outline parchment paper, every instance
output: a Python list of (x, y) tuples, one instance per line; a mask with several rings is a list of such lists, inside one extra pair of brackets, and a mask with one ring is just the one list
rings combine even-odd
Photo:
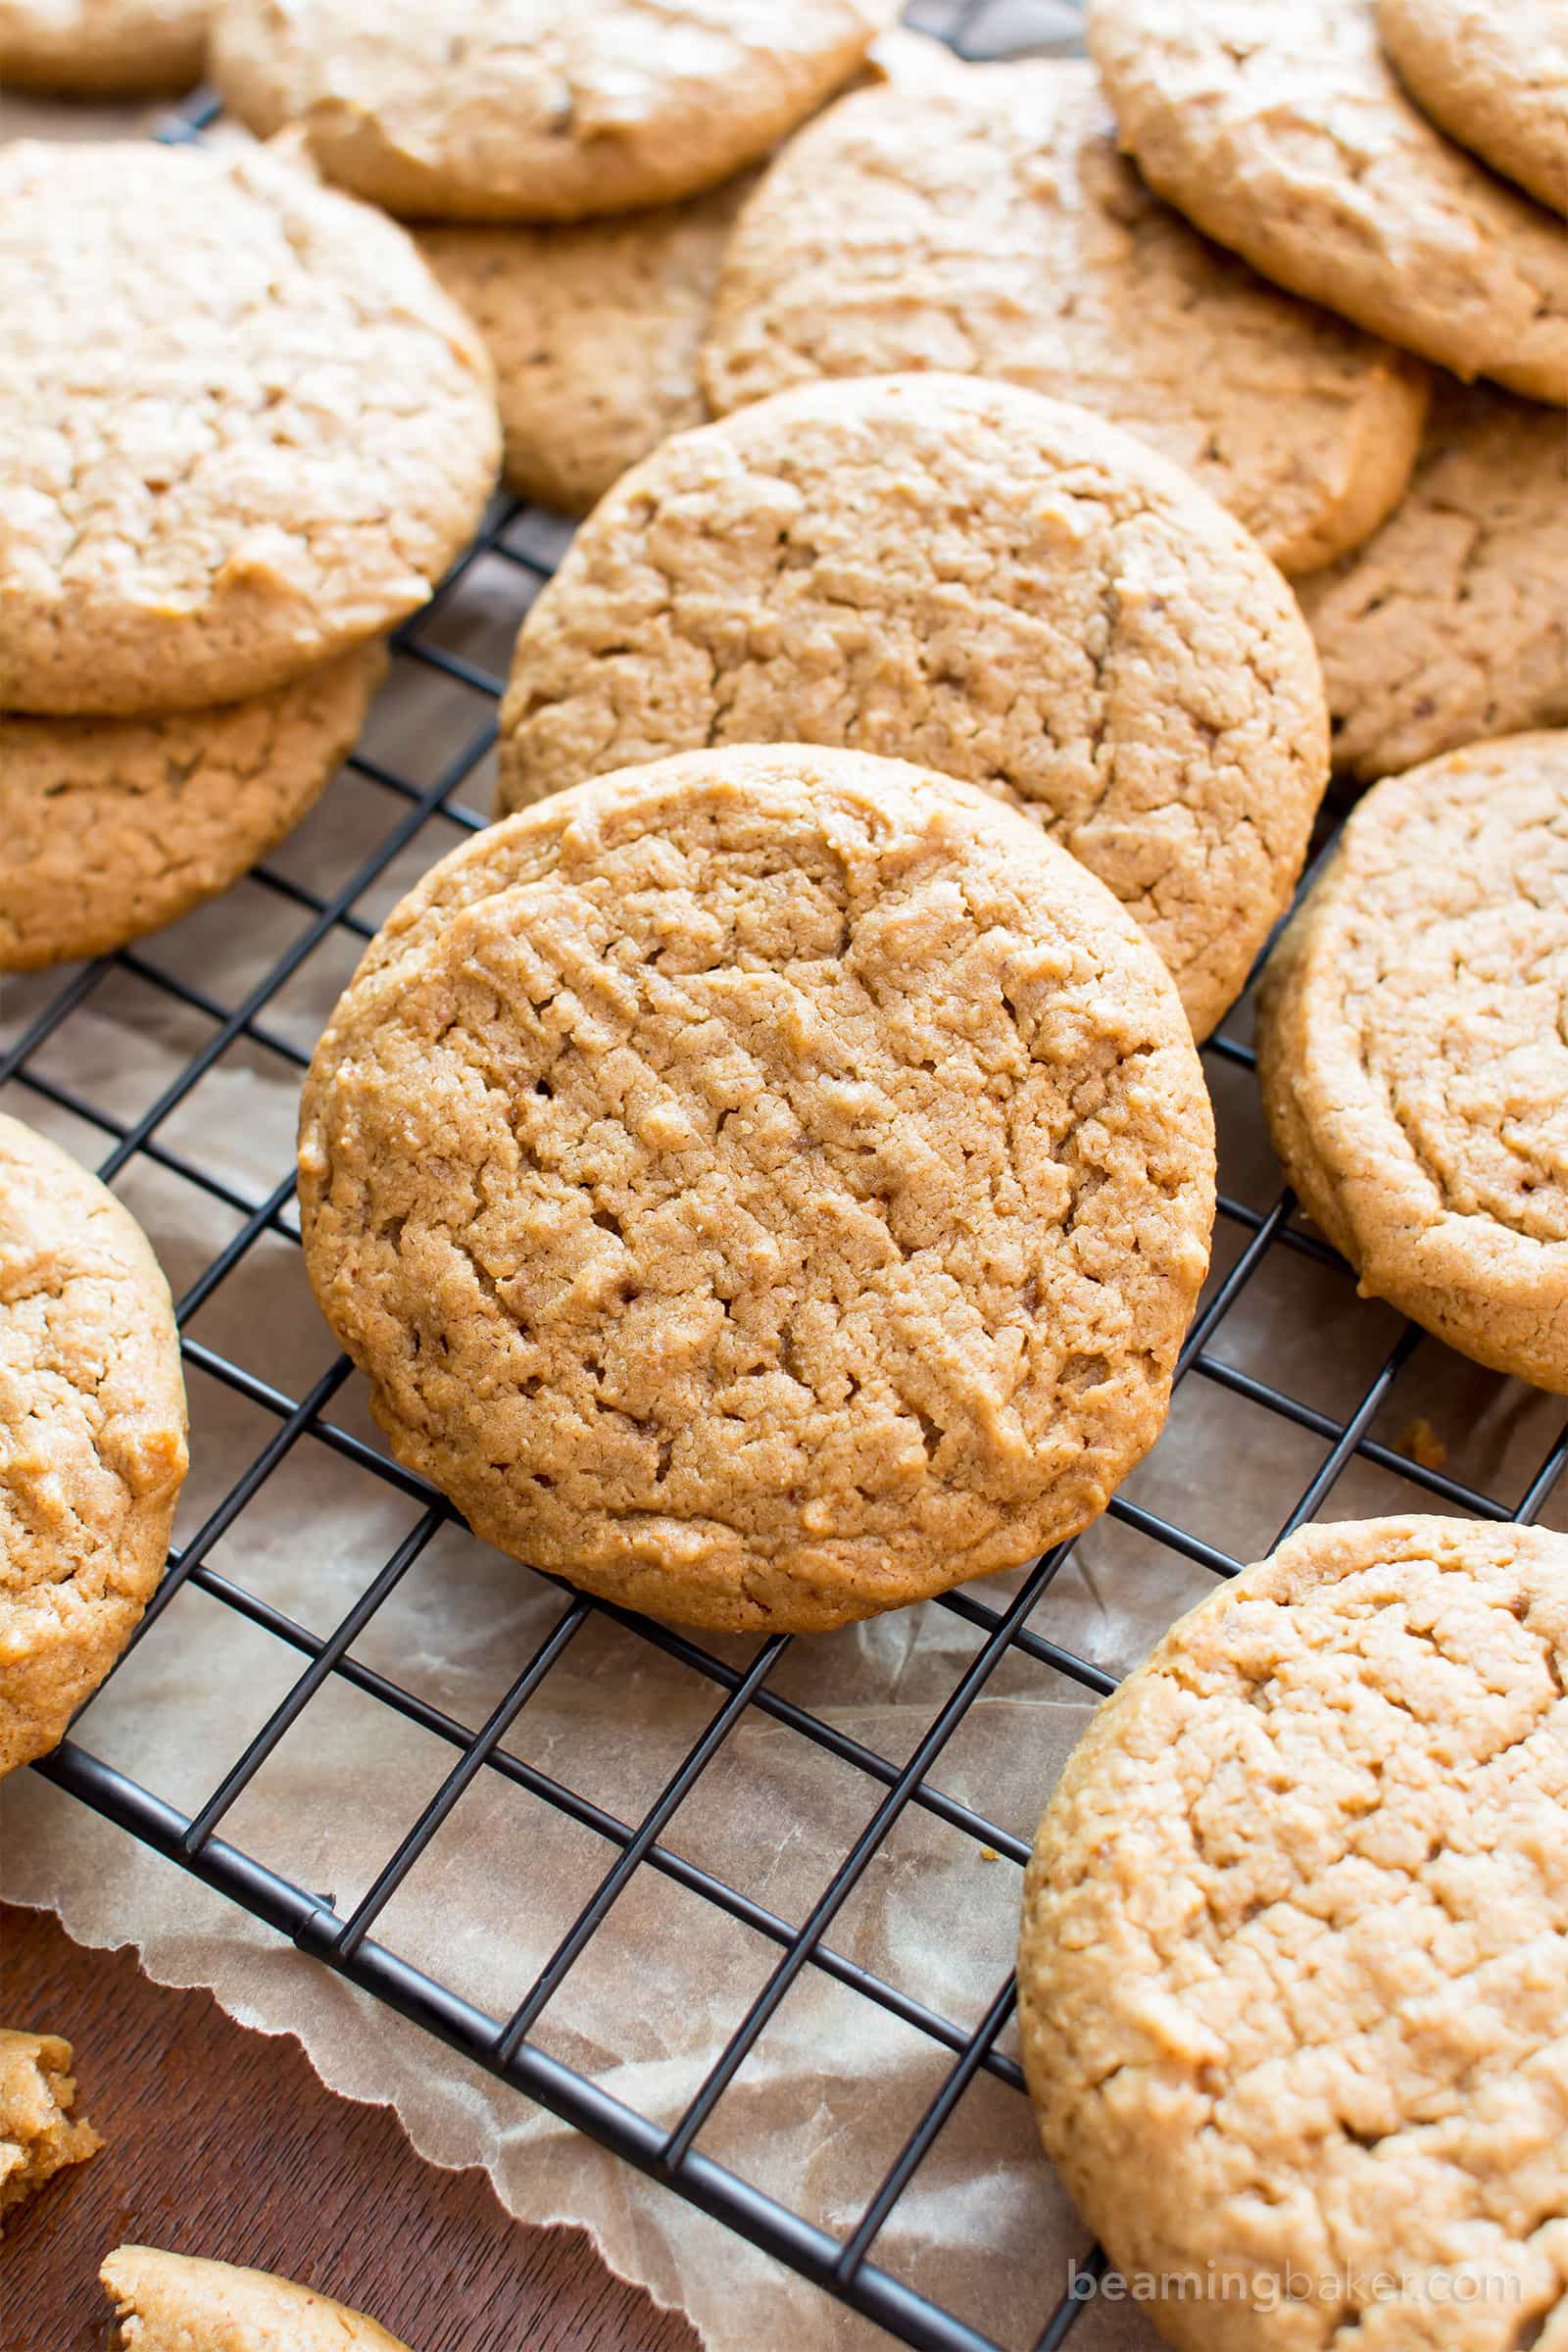
[[(582, 2224), (615, 2270), (688, 2312), (712, 2352), (850, 2351), (888, 2339), (376, 2004), (40, 1779), (24, 1771), (0, 1786), (4, 1893), (54, 1910), (85, 1945), (134, 1944), (156, 1980), (207, 1986), (246, 2026), (299, 2035), (324, 2082), (353, 2098), (394, 2102), (416, 2147), (441, 2165), (482, 2164), (519, 2218)], [(721, 2102), (698, 2145), (829, 2230), (847, 2231), (953, 2065), (951, 2052), (815, 1968), (806, 1969)], [(779, 1947), (647, 1866), (638, 1871), (535, 2028), (536, 2043), (659, 2123), (674, 2121), (779, 1957)], [(1035, 2146), (1025, 2099), (982, 2072), (877, 2240), (874, 2260), (1009, 2347), (1031, 2345), (1088, 2240)], [(521, 1996), (619, 1850), (492, 1772), (482, 1772), (376, 1924), (375, 1936), (498, 2017)], [(453, 1747), (332, 1678), (223, 1821), (221, 1836), (348, 1913), (456, 1760)], [(188, 1586), (80, 1719), (79, 1741), (177, 1805), (198, 1807), (306, 1665), (303, 1656)], [(828, 1946), (962, 2027), (981, 2017), (1010, 1967), (1020, 1873), (971, 1837), (909, 1807), (826, 1936)], [(797, 1928), (886, 1792), (882, 1783), (753, 1711), (666, 1828), (662, 1843)], [(507, 1750), (634, 1826), (726, 1694), (633, 1634), (592, 1619), (510, 1730)], [(449, 1527), (422, 1553), (352, 1652), (467, 1728), (479, 1725), (566, 1604), (556, 1589)], [(419, 1515), (419, 1503), (306, 1437), (207, 1554), (209, 1566), (324, 1637)], [(1123, 1492), (1242, 1560), (1265, 1551), (1331, 1444), (1196, 1376), (1179, 1391), (1165, 1438)], [(980, 1645), (979, 1632), (935, 1605), (791, 1646), (769, 1686), (897, 1765), (906, 1759)], [(1400, 1327), (1337, 1274), (1277, 1249), (1213, 1342), (1214, 1352), (1338, 1420), (1352, 1407)], [(1080, 1686), (1012, 1651), (932, 1768), (930, 1783), (1024, 1839), (1090, 1710)], [(1505, 1499), (1522, 1493), (1560, 1422), (1560, 1407), (1422, 1344), (1372, 1434), (1439, 1449), (1454, 1474)], [(1121, 1672), (1212, 1582), (1208, 1570), (1109, 1520), (1091, 1530), (1032, 1622), (1081, 1654)], [(56, 1031), (35, 1066), (122, 1121), (134, 1120), (212, 1034), (207, 1016), (118, 971)], [(297, 1073), (264, 1044), (242, 1036), (159, 1128), (159, 1142), (259, 1201), (291, 1166)], [(267, 1233), (190, 1324), (189, 1333), (297, 1398), (334, 1358), (290, 1238)], [(251, 881), (141, 951), (223, 1006), (236, 1005), (310, 917)], [(481, 697), (403, 661), (372, 717), (366, 749), (422, 786), (485, 716)], [(275, 1416), (192, 1367), (192, 1466), (175, 1540), (186, 1543), (278, 1428)], [(118, 1182), (181, 1295), (237, 1228), (239, 1213), (140, 1155)], [(346, 774), (272, 863), (321, 893), (337, 888), (404, 808), (366, 779)], [(526, 574), (485, 562), (430, 626), (433, 640), (500, 671), (526, 595)], [(1249, 1073), (1214, 1061), (1224, 1189), (1263, 1210), (1278, 1191)], [(353, 965), (357, 944), (336, 930), (261, 1014), (262, 1027), (308, 1050)], [(1357, 1460), (1338, 1483), (1321, 1516), (1430, 1506), (1415, 1486)], [(0, 1102), (95, 1164), (112, 1140), (15, 1082)], [(459, 835), (436, 819), (358, 904), (371, 921)], [(1098, 2304), (1073, 2336), (1080, 2352), (1154, 2345), (1143, 2315)], [(16, 1036), (61, 984), (51, 976), (0, 984), (0, 1046)], [(374, 1442), (358, 1380), (328, 1406), (329, 1419)], [(1214, 1279), (1229, 1268), (1247, 1236), (1220, 1224)], [(431, 2347), (440, 2329), (441, 2280), (431, 2278)], [(995, 1604), (1016, 1588), (1004, 1578), (976, 1590)], [(487, 807), (482, 767), (464, 790)]]

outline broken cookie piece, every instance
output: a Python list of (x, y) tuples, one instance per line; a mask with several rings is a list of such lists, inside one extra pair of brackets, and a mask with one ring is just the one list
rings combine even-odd
[(100, 2269), (100, 2281), (115, 2301), (120, 2328), (114, 2342), (124, 2352), (408, 2352), (408, 2348), (366, 2315), (348, 2309), (306, 2286), (260, 2271), (137, 2245), (123, 2245), (109, 2255)]
[(72, 2044), (60, 2036), (0, 2028), (0, 2218), (39, 2189), (54, 2174), (94, 2154), (102, 2143), (99, 2135), (85, 2120), (70, 2116), (75, 2093)]

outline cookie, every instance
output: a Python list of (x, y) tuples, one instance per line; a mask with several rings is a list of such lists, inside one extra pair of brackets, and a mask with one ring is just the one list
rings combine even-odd
[(568, 220), (668, 202), (716, 185), (759, 158), (855, 73), (876, 35), (898, 13), (894, 0), (578, 0), (569, 11), (531, 0), (499, 14), (488, 0), (466, 0), (432, 11), (423, 0), (385, 0), (370, 19), (360, 0), (221, 0), (213, 30), (212, 74), (227, 105), (260, 135), (299, 122), (327, 176), (406, 217), (458, 220)]
[(72, 2044), (59, 2036), (0, 2028), (0, 2216), (37, 2191), (61, 2170), (90, 2158), (103, 2142), (85, 2119), (71, 2117), (75, 2095)]
[(1540, 732), (1472, 747), (1381, 782), (1352, 812), (1329, 865), (1273, 953), (1260, 989), (1258, 1064), (1271, 1137), (1304, 1207), (1359, 1274), (1362, 1294), (1385, 1298), (1475, 1361), (1568, 1394), (1568, 732)]
[(167, 924), (231, 886), (305, 815), (351, 751), (387, 662), (379, 644), (358, 650), (291, 685), (243, 704), (145, 720), (0, 716), (0, 971), (28, 969), (107, 953)]
[(489, 364), (474, 330), (437, 286), (405, 232), (276, 157), (232, 145), (211, 151), (142, 142), (18, 143), (0, 152), (0, 285), (7, 324), (0, 368), (0, 709), (33, 713), (136, 716), (260, 695), (387, 627), (419, 604), (476, 525), (495, 473), (499, 437)]
[(1286, 584), (1233, 518), (1148, 446), (1086, 413), (1013, 387), (934, 374), (808, 384), (667, 443), (608, 494), (523, 623), (502, 714), (500, 806), (512, 809), (593, 773), (710, 743), (804, 740), (898, 757), (982, 785), (1036, 814), (1139, 917), (1176, 978), (1196, 1033), (1204, 1034), (1230, 1005), (1295, 884), (1327, 774), (1327, 724), (1314, 651)]
[(1450, 135), (1546, 205), (1568, 214), (1568, 21), (1558, 0), (1377, 0), (1377, 25), (1386, 52), (1420, 108)]
[(1026, 1560), (1088, 1522), (1159, 1432), (1179, 1345), (1205, 1269), (1213, 1197), (1212, 1123), (1200, 1068), (1175, 991), (1132, 921), (1094, 877), (996, 799), (899, 763), (793, 745), (698, 753), (590, 782), (479, 834), (435, 868), (384, 924), (318, 1047), (301, 1105), (300, 1197), (307, 1268), (327, 1322), (371, 1382), (371, 1404), (399, 1458), (445, 1492), (484, 1541), (633, 1609), (716, 1629), (826, 1631)]
[(168, 1287), (144, 1237), (123, 1206), (57, 1146), (0, 1113), (0, 1775), (54, 1747), (74, 1711), (101, 1683), (126, 1644), (164, 1566), (178, 1491), (186, 1469), (184, 1390)]
[(439, 280), (480, 329), (495, 364), (505, 439), (504, 477), (515, 493), (571, 514), (585, 513), (625, 470), (671, 433), (704, 421), (708, 412), (698, 381), (698, 360), (730, 229), (755, 181), (746, 173), (702, 197), (614, 219), (559, 226), (437, 226), (421, 231), (417, 242)]
[(1114, 2269), (1172, 2344), (1201, 2352), (1504, 2352), (1560, 2345), (1568, 2316), (1568, 2142), (1562, 2124), (1568, 2062), (1568, 1539), (1538, 1530), (1409, 1516), (1305, 1528), (1184, 1618), (1097, 1714), (1052, 1797), (1026, 1877), (1019, 1954), (1020, 2048), (1045, 2145)]
[(1116, 116), (1120, 137), (1152, 186), (1200, 227), (1280, 283), (1470, 378), (1485, 373), (1533, 398), (1568, 404), (1568, 225), (1498, 179), (1428, 122), (1404, 94), (1378, 42), (1373, 0), (1089, 0), (1088, 38)]
[(116, 2339), (128, 2352), (407, 2352), (407, 2348), (372, 2320), (300, 2284), (252, 2269), (127, 2243), (111, 2252), (100, 2269), (100, 2282), (114, 2301), (121, 2328)]
[(935, 83), (868, 89), (842, 100), (789, 143), (752, 200), (724, 260), (704, 359), (705, 389), (718, 414), (808, 379), (936, 368), (1001, 378), (1081, 404), (1148, 438), (1234, 512), (1285, 570), (1301, 571), (1330, 561), (1366, 538), (1400, 497), (1416, 456), (1429, 382), (1421, 364), (1269, 285), (1152, 195), (1115, 150), (1114, 127), (1089, 65), (1063, 61), (964, 68), (956, 64)]
[(212, 0), (0, 0), (0, 78), (7, 86), (89, 98), (122, 98), (184, 90), (201, 78)]
[(1333, 723), (1335, 763), (1366, 782), (1483, 738), (1568, 723), (1568, 429), (1561, 415), (1485, 389), (1449, 384), (1440, 390), (1410, 492), (1390, 521), (1358, 554), (1298, 585), (1298, 594), (1322, 661)]

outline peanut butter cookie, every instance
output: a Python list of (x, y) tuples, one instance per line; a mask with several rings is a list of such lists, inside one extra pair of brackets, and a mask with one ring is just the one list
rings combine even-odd
[(1485, 373), (1535, 399), (1568, 404), (1568, 224), (1507, 185), (1433, 125), (1406, 96), (1380, 47), (1372, 0), (1090, 0), (1087, 32), (1126, 147), (1152, 186), (1195, 223), (1278, 282), (1470, 378)]
[(120, 2326), (115, 2339), (124, 2352), (407, 2352), (407, 2347), (363, 2313), (352, 2311), (313, 2289), (260, 2271), (137, 2245), (122, 2245), (101, 2265), (100, 2281), (115, 2303)]
[(936, 368), (1000, 378), (1082, 405), (1149, 439), (1232, 510), (1286, 571), (1308, 571), (1365, 539), (1399, 498), (1414, 461), (1427, 398), (1427, 371), (1409, 357), (1272, 286), (1152, 196), (1115, 150), (1114, 126), (1089, 65), (1059, 61), (951, 69), (923, 85), (875, 87), (842, 100), (793, 139), (767, 172), (725, 255), (703, 366), (710, 403), (720, 414), (807, 379)]
[(184, 90), (201, 78), (212, 0), (0, 0), (0, 78), (7, 86), (87, 98), (124, 98)]
[(1205, 1268), (1213, 1197), (1212, 1124), (1200, 1068), (1175, 990), (1135, 924), (1094, 877), (998, 800), (946, 779), (849, 752), (789, 746), (701, 752), (584, 784), (481, 833), (439, 865), (387, 919), (321, 1039), (303, 1095), (299, 1193), (308, 1270), (328, 1323), (371, 1382), (371, 1404), (399, 1458), (440, 1486), (487, 1542), (636, 1609), (715, 1629), (827, 1630), (1025, 1560), (1093, 1518), (1161, 1427), (1176, 1353)]
[(1327, 774), (1327, 720), (1312, 644), (1285, 583), (1234, 518), (1145, 443), (1081, 411), (1011, 386), (934, 374), (807, 384), (667, 443), (610, 492), (523, 623), (502, 716), (500, 806), (513, 809), (587, 775), (708, 743), (780, 741), (834, 744), (900, 758), (977, 783), (1031, 812), (1124, 901), (1168, 962), (1199, 1036), (1230, 1005), (1296, 882)]
[(212, 74), (229, 106), (262, 136), (298, 122), (328, 177), (407, 217), (456, 220), (564, 220), (632, 210), (700, 193), (753, 163), (856, 73), (875, 37), (899, 12), (891, 0), (516, 0), (499, 12), (490, 0), (384, 0), (370, 13), (361, 0), (222, 0), (214, 26)]
[(1298, 599), (1319, 650), (1332, 718), (1335, 762), (1365, 783), (1484, 738), (1568, 723), (1568, 422), (1561, 415), (1490, 390), (1447, 383), (1438, 395), (1411, 489), (1393, 516), (1363, 550), (1298, 585)]
[(75, 2096), (72, 2045), (62, 2037), (0, 2027), (0, 2216), (31, 2195), (63, 2169), (90, 2158), (102, 2144), (98, 2134), (84, 2119), (71, 2116)]
[(186, 1469), (184, 1390), (168, 1287), (142, 1233), (121, 1203), (60, 1149), (8, 1116), (0, 1115), (0, 1775), (55, 1746), (74, 1712), (107, 1675), (134, 1630), (164, 1565), (178, 1490)]
[(1568, 1539), (1538, 1530), (1409, 1516), (1303, 1529), (1182, 1620), (1097, 1714), (1051, 1801), (1026, 1879), (1019, 1959), (1021, 2052), (1045, 2143), (1087, 2222), (1170, 2343), (1198, 2352), (1505, 2352), (1562, 2344), (1568, 2322), (1568, 2137), (1563, 2129), (1568, 2058)]
[(387, 627), (420, 603), (475, 526), (495, 475), (499, 439), (489, 362), (473, 329), (436, 284), (405, 232), (276, 156), (231, 145), (212, 151), (143, 142), (17, 143), (0, 151), (0, 709), (36, 713), (131, 715), (207, 707), (263, 693)]
[(1559, 0), (1377, 0), (1378, 28), (1384, 47), (1420, 107), (1454, 138), (1549, 206), (1568, 214), (1568, 19)]
[(0, 971), (28, 969), (107, 953), (170, 922), (229, 887), (296, 824), (327, 786), (357, 738), (386, 659), (380, 645), (358, 650), (271, 694), (217, 710), (137, 720), (0, 716)]
[(1259, 994), (1259, 1073), (1273, 1141), (1305, 1208), (1359, 1274), (1363, 1294), (1384, 1298), (1473, 1359), (1549, 1390), (1568, 1393), (1568, 732), (1514, 736), (1455, 753), (1376, 786), (1350, 817), (1329, 866), (1272, 955)]

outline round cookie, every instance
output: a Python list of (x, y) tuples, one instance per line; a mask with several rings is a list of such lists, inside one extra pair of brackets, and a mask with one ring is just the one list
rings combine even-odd
[(105, 954), (165, 925), (229, 887), (294, 826), (323, 792), (356, 741), (386, 662), (379, 644), (357, 651), (292, 684), (246, 703), (147, 720), (0, 716), (0, 973)]
[(489, 363), (472, 328), (435, 283), (405, 232), (272, 154), (139, 142), (52, 145), (22, 142), (0, 152), (0, 284), (7, 329), (0, 365), (0, 432), (9, 453), (0, 487), (0, 709), (37, 713), (132, 716), (259, 695), (389, 626), (419, 604), (476, 525), (495, 474), (499, 438)]
[(1271, 1136), (1304, 1207), (1359, 1274), (1362, 1294), (1385, 1298), (1475, 1361), (1568, 1394), (1568, 732), (1514, 736), (1455, 753), (1377, 785), (1351, 815), (1327, 868), (1272, 955), (1259, 991), (1258, 1068)]
[(7, 86), (89, 98), (121, 98), (183, 90), (201, 78), (212, 0), (0, 0), (0, 78)]
[(1568, 20), (1558, 0), (1377, 0), (1378, 28), (1385, 51), (1421, 108), (1450, 135), (1547, 205), (1568, 214)]
[(1568, 404), (1568, 228), (1446, 138), (1407, 99), (1379, 46), (1373, 0), (1090, 0), (1087, 37), (1117, 118), (1120, 137), (1152, 186), (1200, 226), (1267, 275), (1469, 378), (1486, 373), (1536, 399)]
[(584, 784), (476, 836), (434, 869), (384, 924), (320, 1041), (302, 1099), (300, 1200), (307, 1268), (327, 1322), (371, 1382), (371, 1404), (399, 1458), (442, 1489), (486, 1542), (658, 1617), (729, 1630), (827, 1630), (1021, 1562), (1087, 1523), (1158, 1435), (1178, 1348), (1206, 1265), (1213, 1197), (1212, 1122), (1200, 1068), (1175, 991), (1136, 926), (1096, 879), (997, 800), (900, 763), (796, 745), (701, 752)]
[(1061, 61), (953, 69), (927, 86), (873, 88), (842, 100), (789, 143), (749, 205), (725, 258), (704, 360), (705, 388), (718, 414), (804, 380), (937, 368), (1004, 379), (1085, 406), (1148, 438), (1230, 508), (1286, 571), (1309, 570), (1361, 542), (1396, 504), (1414, 463), (1428, 392), (1420, 363), (1274, 288), (1152, 195), (1115, 150), (1114, 129), (1091, 66)]
[(0, 1113), (0, 1775), (55, 1746), (74, 1712), (103, 1681), (129, 1639), (165, 1565), (176, 1497), (186, 1470), (186, 1413), (178, 1345), (167, 1284), (141, 1231), (121, 1203), (57, 1146)]
[(1568, 2071), (1568, 1539), (1538, 1530), (1417, 1516), (1306, 1527), (1182, 1620), (1096, 1715), (1052, 1797), (1026, 1877), (1019, 1952), (1020, 2049), (1045, 2146), (1116, 2273), (1159, 2288), (1144, 2305), (1172, 2345), (1205, 2352), (1502, 2352), (1561, 2346), (1568, 2319), (1568, 2151), (1562, 2105)]
[(716, 185), (761, 156), (856, 72), (876, 35), (898, 12), (889, 0), (519, 0), (499, 15), (490, 0), (463, 0), (435, 11), (423, 0), (384, 0), (371, 17), (359, 0), (222, 0), (215, 24), (211, 72), (227, 104), (262, 136), (289, 122), (303, 124), (316, 159), (329, 177), (404, 216), (458, 220), (569, 220), (671, 201)]
[(1358, 554), (1298, 585), (1298, 595), (1320, 654), (1332, 717), (1335, 762), (1365, 783), (1483, 738), (1568, 723), (1568, 431), (1560, 415), (1486, 389), (1448, 384), (1440, 389), (1411, 488), (1396, 514)]
[(624, 471), (670, 434), (704, 421), (708, 412), (698, 381), (698, 359), (729, 232), (754, 180), (746, 173), (696, 199), (618, 218), (561, 226), (437, 226), (420, 231), (417, 242), (439, 280), (481, 331), (495, 364), (505, 442), (504, 474), (514, 492), (568, 514), (585, 513)]
[(315, 2289), (255, 2269), (126, 2243), (107, 2256), (98, 2276), (126, 2330), (122, 2342), (140, 2352), (408, 2352), (406, 2347), (367, 2315), (346, 2308)]
[(936, 374), (807, 384), (667, 443), (608, 494), (523, 623), (502, 715), (500, 806), (512, 809), (593, 773), (710, 743), (802, 740), (895, 756), (982, 785), (1033, 812), (1137, 914), (1175, 976), (1197, 1035), (1221, 1018), (1294, 888), (1327, 774), (1327, 724), (1316, 659), (1291, 592), (1236, 521), (1148, 445), (1085, 413), (1014, 387)]

